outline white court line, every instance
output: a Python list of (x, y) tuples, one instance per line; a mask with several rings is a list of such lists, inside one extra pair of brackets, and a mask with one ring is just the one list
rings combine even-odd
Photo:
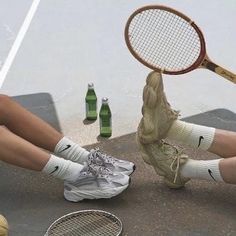
[(21, 44), (28, 29), (34, 15), (40, 2), (40, 0), (34, 0), (28, 12), (22, 25), (14, 42), (8, 55), (0, 72), (0, 88), (1, 88), (8, 72), (13, 62), (19, 48)]

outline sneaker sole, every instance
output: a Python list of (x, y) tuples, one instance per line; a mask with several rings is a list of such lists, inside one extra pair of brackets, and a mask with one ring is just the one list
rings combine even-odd
[(178, 189), (186, 187), (185, 186), (185, 183), (184, 185), (180, 185), (174, 184), (174, 183), (169, 181), (168, 179), (164, 178), (164, 181), (167, 186), (172, 189)]
[(129, 185), (128, 183), (127, 185), (120, 187), (119, 187), (112, 189), (107, 189), (105, 188), (101, 190), (97, 191), (84, 191), (72, 190), (75, 189), (72, 185), (66, 185), (68, 186), (72, 189), (70, 190), (64, 190), (64, 196), (66, 200), (73, 202), (77, 202), (81, 201), (85, 199), (98, 199), (107, 198), (111, 198), (118, 195), (124, 191)]
[(122, 173), (129, 176), (133, 174), (136, 169), (136, 166), (134, 165), (132, 170), (128, 171), (120, 172)]

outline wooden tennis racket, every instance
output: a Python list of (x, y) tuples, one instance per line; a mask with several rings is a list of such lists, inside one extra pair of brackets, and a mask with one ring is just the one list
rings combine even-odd
[(129, 18), (126, 24), (125, 31), (125, 40), (128, 47), (133, 56), (144, 65), (154, 70), (167, 74), (176, 75), (186, 73), (197, 68), (205, 68), (210, 70), (227, 79), (232, 82), (236, 83), (236, 75), (211, 61), (206, 52), (206, 47), (204, 37), (198, 26), (189, 18), (183, 14), (169, 7), (157, 5), (149, 5), (141, 8), (135, 11)]

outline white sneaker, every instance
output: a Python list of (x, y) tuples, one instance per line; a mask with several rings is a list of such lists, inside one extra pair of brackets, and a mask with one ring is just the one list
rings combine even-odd
[(130, 177), (124, 174), (120, 173), (114, 173), (105, 167), (96, 165), (90, 164), (85, 163), (84, 168), (79, 172), (77, 180), (75, 182), (71, 182), (65, 181), (64, 184), (64, 197), (69, 201), (76, 202), (80, 201), (84, 199), (91, 199), (110, 198), (115, 196), (119, 194), (125, 190), (128, 186), (130, 182)]
[(113, 172), (122, 173), (127, 175), (131, 175), (134, 171), (135, 170), (135, 166), (134, 163), (127, 161), (118, 159), (111, 156), (103, 153), (98, 149), (92, 149), (88, 157), (88, 163), (91, 164), (102, 166), (106, 167), (107, 168)]

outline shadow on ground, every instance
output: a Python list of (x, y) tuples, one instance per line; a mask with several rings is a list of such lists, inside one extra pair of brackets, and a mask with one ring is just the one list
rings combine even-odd
[[(236, 190), (235, 186), (225, 184), (202, 181), (190, 181), (182, 190), (170, 190), (163, 184), (162, 179), (158, 177), (150, 166), (144, 164), (135, 141), (135, 134), (131, 133), (120, 137), (102, 141), (93, 145), (87, 146), (87, 148), (98, 147), (110, 154), (120, 158), (129, 160), (135, 163), (137, 168), (135, 172), (132, 176), (132, 181), (130, 187), (120, 195), (114, 198), (106, 200), (86, 200), (79, 203), (70, 203), (63, 199), (63, 183), (59, 181), (39, 173), (28, 171), (2, 163), (0, 175), (0, 186), (1, 190), (0, 199), (0, 212), (8, 218), (10, 225), (10, 236), (42, 236), (51, 222), (63, 215), (71, 212), (86, 209), (99, 209), (111, 212), (116, 215), (122, 220), (124, 228), (123, 236), (154, 236), (158, 235), (179, 236), (209, 236), (236, 235), (236, 209), (235, 205), (236, 195)], [(216, 127), (225, 128), (235, 130), (236, 115), (228, 110), (219, 109), (190, 117), (184, 120), (209, 125), (212, 121)], [(197, 151), (184, 147), (186, 152), (191, 156), (197, 157), (199, 159), (209, 159), (216, 157), (206, 152)]]
[(202, 113), (192, 116), (182, 119), (183, 120), (187, 122), (195, 123), (198, 124), (213, 127), (220, 129), (223, 129), (232, 131), (236, 131), (236, 114), (233, 112), (226, 109), (217, 109)]

